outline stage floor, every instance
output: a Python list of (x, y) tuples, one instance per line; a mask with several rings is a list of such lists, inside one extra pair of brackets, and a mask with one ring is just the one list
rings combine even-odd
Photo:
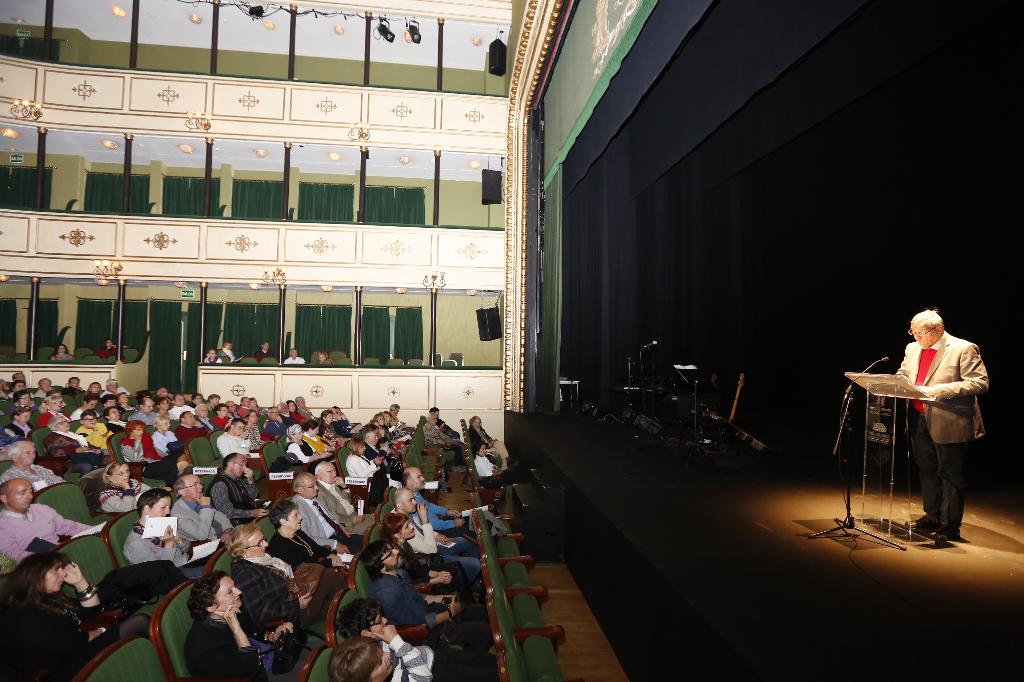
[[(1024, 609), (1024, 513), (1021, 483), (969, 492), (962, 542), (938, 548), (932, 543), (912, 544), (900, 552), (870, 538), (808, 539), (810, 533), (830, 527), (844, 512), (835, 462), (828, 456), (815, 459), (758, 454), (686, 459), (681, 451), (643, 443), (643, 438), (630, 428), (583, 418), (507, 414), (506, 431), (510, 450), (537, 464), (550, 460), (568, 479), (567, 561), (631, 679), (641, 679), (668, 662), (651, 655), (650, 642), (672, 643), (696, 667), (714, 670), (715, 662), (734, 654), (737, 661), (722, 666), (749, 678), (775, 680), (798, 678), (863, 679), (865, 675), (886, 679), (905, 674), (948, 675), (962, 672), (974, 679), (997, 679), (1023, 640), (1019, 623)], [(632, 554), (640, 558), (617, 569), (635, 571), (630, 607), (623, 607), (622, 578), (598, 565)], [(917, 496), (908, 504), (905, 487), (894, 502), (894, 520), (920, 516)], [(642, 623), (659, 624), (659, 637), (647, 637)], [(692, 635), (696, 619), (708, 628), (708, 637)], [(604, 522), (603, 538), (595, 536), (596, 516)], [(707, 646), (708, 638), (721, 640), (721, 650)], [(872, 501), (867, 514), (878, 515), (878, 500)], [(860, 501), (855, 498), (854, 513), (860, 515)]]

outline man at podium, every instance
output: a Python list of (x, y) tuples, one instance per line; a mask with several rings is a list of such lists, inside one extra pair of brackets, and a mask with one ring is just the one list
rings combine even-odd
[(989, 377), (976, 344), (945, 333), (943, 321), (936, 310), (925, 310), (912, 317), (909, 333), (916, 339), (906, 347), (905, 357), (898, 372), (919, 387), (929, 397), (925, 400), (912, 400), (908, 408), (910, 436), (919, 473), (925, 515), (915, 523), (915, 529), (940, 533), (950, 540), (959, 540), (966, 492), (966, 457), (972, 442), (985, 434), (976, 397), (988, 391)]

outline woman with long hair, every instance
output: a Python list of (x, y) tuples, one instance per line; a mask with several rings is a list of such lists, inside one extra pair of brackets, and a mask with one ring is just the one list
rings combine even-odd
[[(8, 679), (31, 679), (38, 671), (46, 671), (48, 682), (68, 680), (105, 647), (122, 638), (147, 635), (149, 618), (143, 614), (136, 614), (119, 623), (82, 631), (82, 623), (102, 609), (98, 589), (86, 580), (78, 566), (62, 553), (50, 551), (30, 555), (22, 560), (9, 576), (0, 592), (0, 657), (16, 676)], [(70, 585), (75, 590), (75, 597), (68, 596), (63, 590), (64, 585)]]
[(416, 531), (405, 513), (392, 512), (385, 515), (383, 520), (382, 537), (399, 549), (402, 560), (402, 571), (409, 580), (415, 584), (430, 583), (432, 593), (449, 593), (458, 592), (463, 601), (468, 602), (472, 601), (472, 596), (462, 571), (458, 564), (445, 562), (439, 554), (424, 555), (416, 552), (409, 542), (415, 537)]

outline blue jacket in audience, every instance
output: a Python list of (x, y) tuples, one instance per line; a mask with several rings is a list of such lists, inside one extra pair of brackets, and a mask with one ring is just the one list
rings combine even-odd
[(415, 500), (417, 504), (426, 504), (430, 523), (433, 529), (440, 532), (455, 527), (454, 520), (447, 518), (448, 514), (447, 509), (426, 500), (421, 493), (417, 493)]
[(372, 597), (381, 605), (384, 614), (388, 621), (397, 625), (414, 625), (425, 624), (432, 629), (437, 624), (435, 615), (427, 610), (427, 604), (422, 595), (417, 592), (411, 583), (398, 577), (387, 574), (383, 574), (371, 582)]

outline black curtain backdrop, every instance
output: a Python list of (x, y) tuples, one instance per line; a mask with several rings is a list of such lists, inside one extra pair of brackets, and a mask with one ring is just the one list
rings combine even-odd
[[(611, 408), (617, 402), (609, 387), (624, 380), (626, 357), (654, 338), (660, 341), (655, 357), (664, 377), (673, 363), (692, 363), (719, 374), (726, 415), (739, 371), (748, 377), (737, 421), (777, 449), (827, 454), (843, 386), (842, 371), (857, 371), (879, 356), (892, 356), (878, 371), (895, 372), (906, 344), (909, 318), (924, 307), (939, 306), (950, 333), (978, 342), (993, 380), (993, 389), (981, 402), (990, 436), (979, 443), (978, 470), (996, 471), (1012, 454), (1009, 402), (999, 394), (1011, 350), (1005, 315), (996, 302), (1013, 290), (1008, 236), (1016, 231), (1021, 47), (1012, 27), (1020, 25), (1021, 9), (1008, 3), (870, 3), (845, 19), (833, 3), (803, 4), (801, 21), (771, 3), (722, 0), (714, 5), (615, 138), (571, 151), (566, 168), (595, 157), (575, 185), (565, 178), (561, 374), (581, 381), (581, 396)], [(786, 48), (787, 40), (807, 46), (805, 53)], [(694, 121), (706, 132), (699, 140), (691, 135)]]

